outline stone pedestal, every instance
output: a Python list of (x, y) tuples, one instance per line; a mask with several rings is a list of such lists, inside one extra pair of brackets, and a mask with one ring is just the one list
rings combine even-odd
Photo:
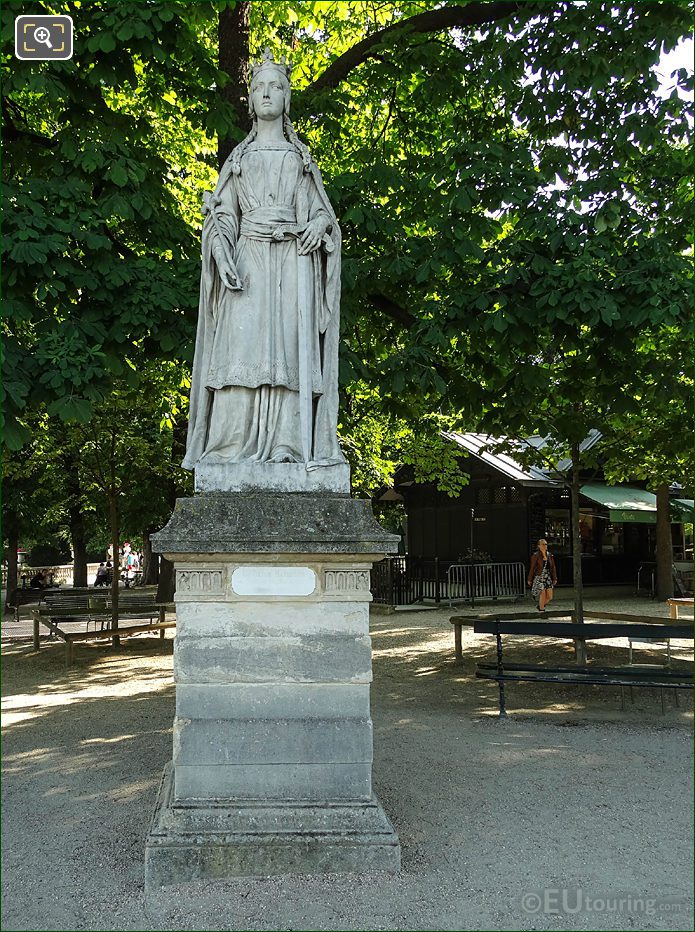
[(337, 494), (323, 495), (225, 492), (201, 494), (178, 502), (170, 523), (154, 539), (155, 548), (175, 562), (177, 619), (174, 665), (176, 700), (173, 759), (164, 774), (146, 847), (146, 886), (150, 888), (187, 880), (290, 873), (396, 870), (401, 866), (399, 840), (371, 789), (372, 725), (370, 716), (371, 646), (369, 635), (369, 574), (372, 564), (394, 549), (397, 539), (376, 525), (368, 502)]

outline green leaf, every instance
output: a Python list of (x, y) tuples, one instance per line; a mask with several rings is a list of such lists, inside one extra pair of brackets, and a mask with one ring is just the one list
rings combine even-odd
[(60, 413), (63, 420), (74, 420), (80, 422), (87, 422), (93, 417), (93, 407), (90, 401), (82, 398), (73, 398), (66, 401)]
[[(115, 33), (117, 40), (126, 41), (132, 37), (135, 31), (132, 22), (126, 21), (118, 27)], [(161, 11), (160, 12), (160, 18), (163, 18)]]
[(117, 162), (109, 169), (108, 176), (110, 180), (120, 187), (124, 187), (128, 182), (128, 174), (122, 163)]
[(116, 47), (117, 42), (113, 34), (108, 32), (105, 32), (101, 34), (99, 41), (99, 47), (103, 52), (112, 52)]
[(3, 441), (6, 447), (12, 451), (19, 451), (31, 438), (31, 433), (24, 425), (13, 419), (6, 419), (3, 428)]

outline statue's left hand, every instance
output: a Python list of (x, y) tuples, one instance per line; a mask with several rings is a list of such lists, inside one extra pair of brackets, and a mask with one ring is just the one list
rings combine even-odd
[(298, 246), (298, 251), (299, 255), (305, 255), (316, 250), (321, 244), (323, 236), (327, 229), (329, 224), (324, 216), (317, 216), (308, 224), (305, 230), (299, 239)]

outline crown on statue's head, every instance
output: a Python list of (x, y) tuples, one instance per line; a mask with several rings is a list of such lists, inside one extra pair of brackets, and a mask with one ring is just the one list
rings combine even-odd
[(291, 73), (291, 66), (287, 62), (284, 55), (279, 62), (275, 61), (269, 48), (267, 46), (263, 51), (260, 61), (252, 63), (252, 79), (256, 77), (261, 71), (271, 68), (278, 71), (289, 81)]

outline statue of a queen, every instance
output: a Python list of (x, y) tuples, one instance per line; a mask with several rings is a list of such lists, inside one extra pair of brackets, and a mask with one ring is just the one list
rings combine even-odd
[(337, 379), (340, 288), (340, 231), (317, 167), (305, 145), (299, 140), (289, 120), (290, 91), (289, 70), (283, 62), (274, 62), (268, 50), (253, 68), (249, 99), (252, 130), (224, 162), (215, 191), (205, 195), (199, 316), (192, 378), (187, 449), (183, 466), (192, 470), (200, 464), (267, 463), (303, 463), (308, 469), (345, 463), (336, 436), (338, 401)]

